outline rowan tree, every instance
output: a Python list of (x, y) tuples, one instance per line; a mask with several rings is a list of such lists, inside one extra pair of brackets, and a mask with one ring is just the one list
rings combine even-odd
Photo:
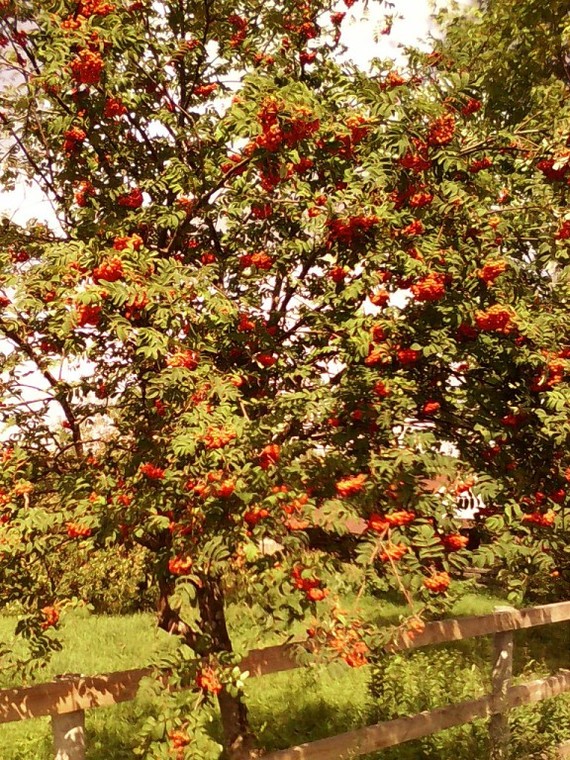
[[(200, 703), (218, 697), (227, 756), (248, 758), (256, 747), (240, 692), (242, 681), (226, 620), (226, 591), (236, 582), (265, 606), (267, 628), (286, 633), (292, 619), (313, 615), (312, 637), (355, 667), (387, 638), (340, 612), (326, 579), (351, 561), (371, 587), (397, 588), (413, 606), (401, 629), (411, 635), (438, 606), (465, 564), (517, 558), (548, 573), (556, 570), (552, 554), (562, 543), (568, 472), (568, 239), (565, 199), (570, 172), (567, 116), (561, 108), (556, 125), (497, 128), (485, 113), (486, 93), (440, 51), (412, 54), (405, 70), (377, 60), (369, 75), (339, 60), (345, 14), (327, 2), (136, 2), (5, 0), (1, 3), (2, 134), (8, 148), (2, 178), (8, 188), (22, 173), (38, 182), (53, 203), (59, 225), (5, 223), (0, 260), (0, 334), (2, 338), (2, 602), (19, 602), (31, 657), (53, 648), (62, 599), (35, 593), (34, 568), (75, 541), (98, 548), (137, 544), (149, 551), (158, 600), (157, 623), (182, 641), (172, 677), (193, 684)], [(146, 756), (213, 757), (218, 751), (200, 741), (201, 713), (181, 711), (153, 724), (145, 741)], [(484, 499), (486, 545), (470, 553), (455, 518), (455, 497), (469, 489)], [(262, 551), (269, 538), (281, 547), (275, 556)]]

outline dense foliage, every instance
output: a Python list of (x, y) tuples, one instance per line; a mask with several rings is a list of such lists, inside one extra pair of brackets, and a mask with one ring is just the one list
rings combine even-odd
[(516, 123), (527, 117), (541, 118), (543, 125), (555, 114), (555, 102), (565, 99), (565, 91), (570, 81), (570, 46), (569, 5), (567, 0), (553, 0), (545, 4), (534, 0), (478, 0), (478, 2), (461, 3), (458, 9), (450, 4), (443, 5), (438, 16), (444, 32), (441, 49), (453, 60), (454, 65), (464, 68), (479, 81), (488, 105), (487, 114), (496, 123)]
[[(463, 565), (506, 559), (511, 567), (561, 573), (553, 558), (566, 552), (563, 525), (570, 461), (567, 451), (570, 351), (568, 320), (570, 218), (566, 218), (570, 126), (563, 102), (549, 121), (497, 126), (483, 85), (441, 51), (412, 54), (405, 72), (377, 60), (370, 76), (337, 59), (345, 13), (324, 2), (227, 2), (223, 0), (145, 2), (2, 0), (0, 17), (2, 134), (9, 145), (2, 178), (8, 188), (23, 171), (40, 182), (57, 211), (58, 227), (4, 225), (0, 262), (0, 330), (2, 350), (1, 599), (26, 605), (22, 626), (34, 656), (52, 647), (62, 599), (34, 593), (37, 566), (72, 541), (97, 549), (138, 544), (150, 552), (160, 625), (184, 638), (176, 671), (194, 682), (199, 702), (217, 694), (230, 757), (248, 756), (252, 744), (245, 706), (238, 700), (241, 678), (224, 618), (224, 592), (237, 581), (267, 603), (267, 626), (286, 631), (291, 618), (315, 614), (311, 635), (356, 667), (385, 639), (340, 611), (326, 586), (325, 572), (348, 560), (361, 566), (366, 584), (399, 590), (410, 603), (409, 635), (439, 604)], [(470, 489), (484, 500), (483, 546), (471, 554), (454, 518), (456, 497)], [(202, 757), (200, 743), (187, 737), (202, 721), (196, 711), (185, 718), (187, 730), (169, 729), (170, 751), (152, 743), (145, 756)]]

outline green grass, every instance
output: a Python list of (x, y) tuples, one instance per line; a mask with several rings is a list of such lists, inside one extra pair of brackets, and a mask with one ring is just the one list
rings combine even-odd
[[(87, 613), (75, 612), (62, 620), (62, 651), (55, 654), (47, 666), (35, 680), (47, 681), (60, 674), (77, 673), (88, 675), (140, 667), (149, 663), (154, 655), (165, 645), (168, 637), (154, 626), (152, 614), (139, 614), (128, 616), (94, 616)], [(138, 701), (87, 712), (88, 750), (89, 760), (121, 760), (132, 757), (129, 747), (133, 742), (137, 726), (150, 706)], [(51, 731), (49, 719), (39, 718), (0, 726), (0, 757), (4, 760), (45, 760), (54, 756), (51, 747)], [(0, 618), (0, 641), (16, 645), (13, 633), (15, 618)]]
[[(168, 636), (155, 628), (152, 615), (144, 613), (127, 616), (99, 616), (91, 615), (86, 611), (75, 611), (62, 618), (61, 636), (63, 645), (62, 651), (55, 653), (38, 680), (50, 680), (53, 676), (68, 673), (82, 673), (88, 675), (111, 671), (139, 667), (143, 664), (147, 664)], [(0, 641), (13, 648), (18, 648), (18, 641), (14, 635), (15, 617), (0, 617)]]
[[(487, 637), (446, 646), (430, 647), (416, 653), (390, 656), (376, 679), (377, 700), (369, 692), (370, 668), (351, 670), (340, 664), (305, 668), (249, 681), (247, 692), (250, 715), (265, 748), (275, 749), (332, 735), (369, 723), (475, 696), (488, 688), (491, 641)], [(172, 643), (172, 639), (155, 629), (151, 615), (141, 614), (123, 617), (102, 616), (74, 613), (67, 616), (62, 625), (63, 652), (57, 653), (38, 680), (44, 681), (64, 672), (92, 674), (148, 665), (154, 655)], [(131, 703), (87, 711), (87, 760), (120, 760), (133, 757), (132, 750), (142, 719), (153, 710), (153, 703), (139, 698)], [(515, 674), (525, 678), (541, 676), (559, 667), (568, 666), (570, 627), (558, 625), (517, 633), (515, 649)], [(562, 698), (513, 712), (518, 757), (534, 757), (529, 752), (539, 751), (545, 741), (560, 741), (570, 737), (570, 700)], [(384, 760), (433, 760), (440, 758), (475, 760), (485, 757), (485, 726), (481, 723), (447, 732), (422, 742), (415, 742), (376, 755)], [(46, 718), (0, 726), (0, 760), (47, 760), (52, 757), (50, 724)], [(245, 648), (273, 643), (276, 638), (259, 626), (259, 610), (241, 607), (230, 614), (233, 635)], [(404, 610), (399, 604), (368, 597), (359, 602), (363, 615), (380, 625), (396, 621)], [(453, 615), (486, 614), (503, 600), (494, 596), (468, 592), (455, 604)], [(11, 643), (14, 618), (0, 618), (0, 641)], [(353, 603), (355, 598), (346, 598), (346, 607)], [(300, 624), (295, 631), (301, 633), (304, 626)]]

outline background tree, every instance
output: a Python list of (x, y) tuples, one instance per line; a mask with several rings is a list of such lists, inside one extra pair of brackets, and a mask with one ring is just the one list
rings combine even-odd
[[(469, 71), (473, 82), (478, 80), (486, 96), (487, 115), (496, 122), (511, 125), (527, 117), (541, 118), (544, 126), (555, 113), (557, 103), (564, 100), (570, 77), (569, 16), (570, 6), (565, 0), (543, 3), (526, 0), (519, 2), (492, 0), (481, 0), (458, 7), (447, 6), (436, 16), (443, 32), (442, 48), (457, 66)], [(551, 107), (553, 113), (546, 116)]]
[[(61, 601), (37, 592), (34, 567), (72, 541), (98, 548), (138, 544), (150, 553), (159, 625), (182, 639), (174, 677), (193, 681), (200, 702), (217, 695), (228, 757), (249, 757), (255, 744), (239, 694), (241, 679), (225, 616), (226, 594), (235, 579), (266, 603), (266, 626), (286, 632), (291, 620), (313, 611), (315, 641), (328, 642), (352, 666), (360, 665), (386, 638), (340, 615), (325, 580), (348, 560), (359, 566), (366, 585), (397, 588), (411, 603), (409, 630), (434, 611), (463, 564), (516, 555), (547, 573), (555, 568), (550, 550), (560, 544), (568, 478), (568, 298), (565, 135), (524, 123), (500, 130), (481, 112), (484, 101), (466, 73), (439, 53), (413, 56), (406, 72), (377, 62), (371, 76), (337, 60), (344, 14), (326, 3), (133, 2), (25, 2), (2, 2), (2, 134), (9, 144), (2, 179), (8, 188), (21, 171), (40, 182), (56, 208), (61, 229), (4, 224), (5, 242), (0, 252), (0, 333), (3, 339), (2, 600), (24, 604), (22, 626), (34, 657), (51, 649)], [(487, 545), (470, 558), (454, 518), (455, 496), (471, 487), (485, 499)], [(170, 730), (170, 748), (181, 756), (205, 756), (184, 732)], [(198, 711), (182, 715), (188, 733), (204, 729)], [(277, 562), (259, 549), (268, 538), (283, 546)], [(433, 481), (444, 482), (447, 494), (434, 493)]]

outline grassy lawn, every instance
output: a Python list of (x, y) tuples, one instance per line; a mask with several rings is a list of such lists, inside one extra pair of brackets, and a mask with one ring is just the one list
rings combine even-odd
[[(474, 697), (487, 691), (492, 642), (486, 638), (389, 657), (373, 672), (374, 696), (368, 690), (371, 668), (352, 670), (340, 664), (304, 669), (252, 680), (248, 686), (248, 701), (252, 719), (266, 749), (279, 748), (345, 731), (378, 720), (383, 720)], [(155, 629), (151, 614), (116, 617), (73, 613), (63, 623), (63, 651), (56, 655), (38, 680), (50, 680), (54, 675), (68, 672), (90, 674), (139, 667), (149, 663), (154, 655), (172, 642), (168, 637)], [(87, 760), (121, 760), (134, 757), (131, 750), (141, 721), (153, 708), (153, 704), (140, 698), (131, 703), (87, 712)], [(544, 758), (540, 748), (570, 738), (570, 700), (565, 697), (515, 711), (512, 719), (516, 752), (513, 757)], [(542, 676), (559, 667), (568, 667), (569, 626), (559, 625), (518, 633), (515, 646), (515, 673), (525, 679)], [(484, 723), (445, 732), (424, 742), (415, 742), (376, 755), (383, 760), (423, 760), (432, 759), (475, 760), (486, 756)], [(4, 760), (47, 760), (52, 757), (49, 719), (39, 719), (0, 726), (0, 757)], [(231, 613), (233, 636), (247, 647), (272, 643), (272, 636), (257, 631), (255, 610), (240, 608)], [(491, 611), (502, 600), (484, 594), (466, 593), (455, 606), (453, 615), (483, 614)], [(364, 600), (365, 615), (380, 625), (396, 620), (403, 610), (399, 605), (373, 599)], [(13, 618), (0, 618), (0, 642), (12, 641)]]

